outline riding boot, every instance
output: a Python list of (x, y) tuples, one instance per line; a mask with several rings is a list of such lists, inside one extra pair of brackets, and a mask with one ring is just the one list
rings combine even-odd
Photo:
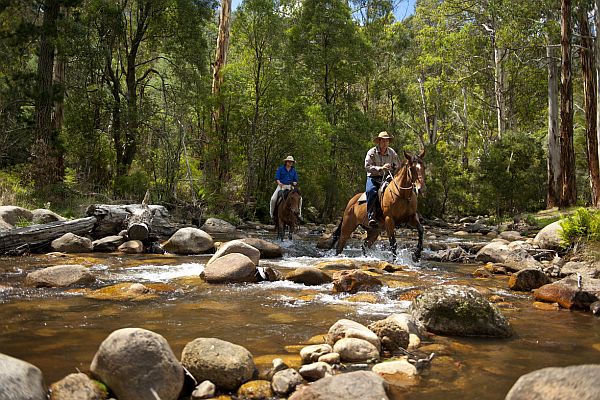
[(378, 223), (376, 219), (376, 204), (377, 203), (373, 202), (372, 203), (367, 205), (368, 224), (372, 227), (377, 227)]

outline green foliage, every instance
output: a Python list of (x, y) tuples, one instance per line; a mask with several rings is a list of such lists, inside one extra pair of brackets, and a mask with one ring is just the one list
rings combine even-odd
[(492, 143), (487, 153), (481, 156), (480, 169), (477, 179), (480, 189), (479, 201), (481, 202), (479, 206), (482, 210), (495, 210), (496, 214), (501, 215), (507, 213), (536, 210), (542, 208), (544, 199), (546, 178), (545, 161), (541, 143), (534, 137), (526, 133), (516, 132), (509, 132), (502, 140)]
[(0, 172), (0, 205), (10, 205), (21, 206), (26, 208), (31, 205), (30, 200), (31, 193), (33, 189), (32, 186), (24, 182), (22, 178), (24, 175), (18, 168), (14, 167)]
[(141, 170), (135, 170), (126, 175), (115, 177), (113, 186), (115, 195), (121, 198), (141, 202), (146, 192), (150, 186), (150, 179), (146, 172)]
[(565, 248), (572, 246), (578, 242), (593, 241), (600, 241), (600, 211), (593, 211), (583, 208), (579, 208), (573, 215), (566, 218), (560, 224), (562, 228), (561, 236), (562, 240), (561, 244)]

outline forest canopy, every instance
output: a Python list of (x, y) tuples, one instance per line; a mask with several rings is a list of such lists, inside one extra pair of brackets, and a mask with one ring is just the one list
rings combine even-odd
[(598, 162), (596, 111), (596, 16), (592, 1), (418, 0), (414, 14), (400, 21), (395, 18), (393, 0), (245, 0), (228, 15), (231, 1), (193, 0), (3, 0), (0, 7), (0, 204), (68, 206), (68, 201), (82, 202), (98, 196), (111, 201), (139, 202), (149, 188), (155, 202), (177, 207), (190, 205), (222, 217), (268, 220), (268, 201), (275, 187), (275, 170), (289, 154), (296, 159), (307, 219), (322, 222), (337, 219), (351, 196), (365, 188), (364, 158), (378, 132), (385, 130), (395, 137), (392, 146), (399, 154), (426, 151), (428, 192), (419, 205), (425, 217), (472, 214), (504, 215), (578, 203), (597, 205), (594, 171)]

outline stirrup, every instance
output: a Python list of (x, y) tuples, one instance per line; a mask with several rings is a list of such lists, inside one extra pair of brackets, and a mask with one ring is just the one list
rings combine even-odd
[(378, 225), (378, 224), (377, 220), (373, 219), (370, 219), (368, 223), (369, 226), (372, 227), (377, 227)]

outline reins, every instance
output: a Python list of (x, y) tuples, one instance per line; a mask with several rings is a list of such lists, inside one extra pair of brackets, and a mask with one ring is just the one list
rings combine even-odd
[[(409, 182), (411, 182), (411, 186), (409, 187), (399, 187), (391, 173), (388, 171), (389, 176), (392, 178), (392, 181), (395, 187), (398, 191), (403, 190), (410, 190), (414, 191), (415, 187), (415, 183), (412, 180), (412, 174), (411, 169), (409, 164), (406, 164), (408, 179), (409, 177)], [(401, 193), (394, 193), (392, 190), (391, 193), (399, 197)]]

